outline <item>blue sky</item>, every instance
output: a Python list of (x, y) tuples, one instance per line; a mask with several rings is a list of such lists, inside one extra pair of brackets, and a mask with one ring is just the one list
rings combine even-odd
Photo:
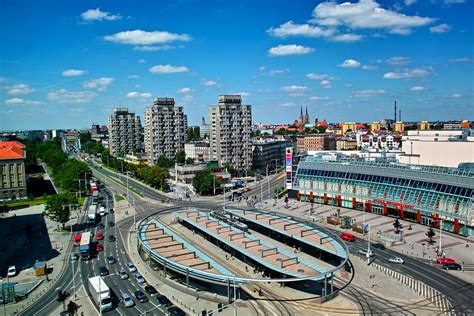
[(262, 0), (248, 1), (45, 1), (5, 0), (0, 4), (1, 41), (0, 64), (0, 130), (22, 129), (75, 128), (89, 127), (92, 122), (106, 124), (108, 115), (117, 107), (128, 107), (141, 116), (153, 99), (161, 96), (174, 97), (179, 105), (184, 106), (190, 125), (197, 125), (220, 94), (242, 93), (245, 104), (253, 104), (253, 119), (255, 123), (288, 123), (297, 118), (301, 104), (308, 107), (311, 118), (326, 119), (331, 122), (348, 121), (371, 121), (393, 117), (393, 101), (397, 100), (404, 121), (426, 120), (473, 119), (474, 97), (474, 79), (473, 2), (468, 0), (418, 0), (341, 2)]

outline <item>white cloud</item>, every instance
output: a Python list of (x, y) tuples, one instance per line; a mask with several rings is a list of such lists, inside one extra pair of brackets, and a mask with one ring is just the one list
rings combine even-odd
[(246, 97), (250, 96), (250, 93), (248, 92), (237, 92), (235, 93), (231, 93), (231, 95), (240, 95), (242, 97)]
[(201, 84), (208, 87), (216, 86), (218, 87), (222, 87), (223, 85), (219, 83), (218, 82), (213, 80), (201, 79)]
[(188, 94), (193, 92), (193, 90), (187, 87), (185, 87), (178, 90), (178, 92), (182, 94)]
[(462, 58), (458, 58), (450, 59), (449, 62), (454, 63), (468, 63), (472, 61), (472, 59), (468, 57), (464, 57)]
[(358, 98), (365, 98), (380, 95), (385, 94), (386, 92), (385, 90), (377, 89), (373, 90), (362, 90), (356, 91), (354, 92), (354, 96)]
[(341, 42), (356, 42), (361, 40), (362, 38), (362, 36), (357, 34), (341, 34), (333, 36), (329, 39), (332, 41)]
[(183, 66), (172, 66), (168, 64), (166, 65), (157, 65), (149, 69), (149, 72), (155, 74), (166, 74), (177, 73), (188, 72), (189, 70), (187, 67)]
[(144, 59), (140, 59), (139, 58), (138, 63), (142, 63), (140, 64), (146, 63), (146, 60)]
[(292, 21), (285, 22), (287, 23), (282, 24), (276, 28), (270, 28), (267, 32), (273, 35), (278, 37), (285, 38), (291, 36), (318, 37), (326, 37), (331, 35), (335, 32), (329, 29), (324, 29), (317, 26), (313, 26), (308, 24), (296, 24)]
[(454, 98), (458, 98), (462, 97), (462, 95), (457, 93), (456, 94), (452, 94), (451, 97)]
[(441, 34), (442, 33), (446, 33), (450, 31), (452, 27), (445, 23), (441, 24), (436, 26), (430, 27), (430, 32), (433, 33)]
[(362, 68), (364, 70), (368, 70), (370, 71), (379, 69), (379, 67), (374, 65), (363, 65)]
[(131, 31), (125, 31), (103, 37), (107, 41), (123, 44), (136, 45), (151, 45), (169, 43), (175, 41), (182, 41), (186, 42), (192, 39), (189, 35), (185, 34), (180, 34), (172, 33), (164, 31), (155, 31), (149, 32), (141, 30), (135, 30)]
[(108, 77), (103, 77), (96, 79), (87, 81), (83, 83), (83, 87), (85, 88), (92, 89), (97, 89), (98, 91), (102, 91), (106, 90), (107, 86), (113, 82), (114, 80), (114, 78)]
[(447, 4), (460, 4), (465, 3), (465, 0), (444, 0), (444, 3)]
[(405, 35), (410, 34), (413, 28), (425, 26), (436, 21), (432, 18), (416, 16), (410, 16), (382, 8), (378, 3), (372, 0), (362, 0), (355, 3), (345, 2), (341, 4), (334, 2), (324, 2), (317, 5), (313, 12), (313, 18), (310, 22), (321, 25), (336, 27), (344, 27), (355, 30), (357, 29), (364, 30), (385, 30), (391, 33)]
[(137, 75), (128, 75), (127, 78), (130, 79), (137, 79), (140, 77)]
[(409, 6), (417, 2), (417, 0), (406, 0), (404, 1), (405, 5), (405, 6)]
[(26, 84), (18, 84), (8, 87), (6, 87), (7, 91), (8, 94), (13, 95), (27, 94), (31, 93), (35, 91), (35, 89)]
[(71, 77), (76, 76), (80, 76), (86, 74), (87, 72), (83, 70), (70, 69), (62, 72), (63, 77), (64, 76)]
[(261, 66), (259, 67), (259, 71), (262, 71), (260, 72), (265, 71), (266, 67), (267, 66)]
[(284, 92), (301, 93), (305, 92), (309, 90), (308, 87), (304, 86), (295, 85), (291, 85), (289, 86), (285, 86), (280, 88), (280, 90)]
[(70, 91), (66, 89), (61, 89), (56, 91), (48, 93), (47, 97), (49, 101), (54, 101), (60, 103), (74, 104), (77, 103), (86, 103), (91, 102), (96, 95), (96, 93), (88, 91)]
[(410, 91), (415, 92), (419, 92), (427, 90), (427, 88), (422, 86), (414, 86), (410, 88)]
[(277, 56), (298, 55), (302, 55), (310, 53), (314, 51), (314, 49), (312, 48), (299, 45), (295, 45), (293, 44), (291, 45), (278, 45), (277, 47), (273, 47), (268, 50), (268, 52), (269, 56), (273, 57)]
[(281, 107), (292, 107), (296, 106), (296, 103), (292, 102), (286, 102), (279, 105)]
[(96, 21), (109, 20), (109, 21), (121, 19), (122, 17), (118, 14), (114, 15), (107, 12), (102, 11), (98, 8), (94, 9), (90, 9), (82, 13), (81, 14), (81, 18), (85, 21)]
[(9, 99), (5, 100), (5, 104), (10, 105), (38, 105), (43, 104), (43, 102), (31, 100), (27, 100), (20, 98), (11, 98), (13, 99)]
[(433, 72), (431, 68), (415, 68), (413, 69), (400, 72), (389, 72), (384, 74), (382, 78), (389, 79), (402, 79), (411, 78), (422, 77), (427, 76), (432, 74)]
[(271, 76), (287, 73), (290, 71), (287, 69), (273, 69), (275, 70), (270, 70), (268, 73), (269, 76)]
[(339, 78), (335, 77), (334, 77), (327, 74), (320, 74), (310, 73), (306, 75), (307, 78), (313, 80), (335, 80)]
[(410, 59), (408, 57), (400, 56), (394, 56), (396, 57), (392, 57), (386, 60), (389, 65), (396, 66), (402, 66), (406, 65), (410, 63)]
[(349, 68), (355, 68), (360, 67), (361, 63), (353, 59), (348, 59), (343, 62), (343, 63), (339, 65), (340, 67)]
[(151, 97), (151, 93), (141, 93), (135, 91), (127, 93), (126, 97), (131, 98), (149, 98)]
[(160, 46), (136, 46), (132, 49), (135, 51), (148, 52), (152, 51), (169, 50), (175, 48), (174, 46), (170, 45), (164, 45)]
[(319, 83), (323, 86), (327, 86), (331, 84), (332, 83), (328, 80), (323, 80)]
[(311, 96), (313, 97), (309, 97), (309, 101), (317, 101), (328, 100), (329, 98), (330, 97), (316, 96)]

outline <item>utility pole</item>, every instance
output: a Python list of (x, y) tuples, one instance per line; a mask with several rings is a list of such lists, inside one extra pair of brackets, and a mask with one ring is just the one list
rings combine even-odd
[(367, 264), (371, 263), (370, 262), (370, 256), (371, 252), (370, 243), (370, 229), (369, 224), (367, 224), (368, 238), (368, 242), (367, 259)]
[(234, 277), (234, 300), (233, 302), (234, 316), (237, 316), (237, 312), (236, 299), (236, 283), (235, 274)]
[[(76, 300), (76, 290), (75, 281), (74, 264), (74, 260), (71, 260), (72, 270), (72, 277), (74, 292), (74, 300)], [(72, 225), (70, 225), (71, 237), (73, 237), (73, 234)]]
[(213, 176), (213, 194), (215, 197), (216, 192), (215, 181), (215, 175), (211, 175)]
[(442, 221), (444, 220), (440, 219), (439, 220), (439, 232), (440, 236), (439, 243), (439, 252), (442, 256)]

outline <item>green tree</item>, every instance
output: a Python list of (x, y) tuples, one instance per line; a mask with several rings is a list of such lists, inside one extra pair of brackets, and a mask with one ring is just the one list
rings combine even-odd
[(232, 165), (231, 166), (229, 162), (225, 163), (223, 167), (224, 169), (225, 170), (230, 173), (232, 177), (236, 176), (237, 175), (237, 171)]
[(81, 146), (87, 142), (91, 141), (91, 135), (89, 131), (82, 133), (79, 134), (79, 139), (81, 143)]
[(208, 170), (204, 170), (202, 171), (198, 171), (195, 175), (192, 182), (193, 186), (197, 192), (199, 192), (202, 196), (204, 193), (204, 195), (213, 193), (214, 187), (214, 183), (216, 188), (220, 187), (222, 184), (222, 180), (221, 182), (218, 178), (214, 180), (214, 175)]
[(157, 189), (162, 190), (168, 188), (167, 180), (168, 176), (168, 170), (159, 166), (152, 166), (144, 168), (140, 172), (140, 178), (142, 178), (144, 182)]
[(185, 163), (186, 158), (186, 154), (185, 154), (184, 150), (179, 150), (176, 154), (175, 159), (178, 164), (182, 164)]
[(162, 155), (158, 158), (157, 165), (163, 168), (169, 168), (173, 167), (175, 163), (174, 159), (166, 157), (167, 156)]
[(186, 164), (190, 165), (194, 164), (195, 160), (196, 159), (190, 158), (186, 158)]
[(433, 238), (436, 234), (434, 230), (432, 230), (434, 229), (430, 227), (426, 233), (426, 235), (429, 239), (430, 244), (431, 243), (433, 242)]
[(66, 222), (69, 220), (71, 211), (71, 205), (78, 203), (77, 199), (73, 194), (69, 193), (65, 193), (63, 194), (53, 195), (47, 198), (47, 203), (45, 208), (44, 215), (52, 220), (58, 222), (62, 224), (63, 229)]

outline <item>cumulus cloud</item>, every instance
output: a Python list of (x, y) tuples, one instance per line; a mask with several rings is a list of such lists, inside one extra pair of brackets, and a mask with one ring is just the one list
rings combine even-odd
[(140, 77), (137, 75), (128, 75), (127, 78), (130, 79), (137, 79)]
[(53, 101), (60, 103), (70, 104), (85, 103), (91, 102), (96, 95), (96, 93), (88, 91), (72, 91), (65, 89), (61, 89), (56, 91), (48, 93), (47, 96), (48, 100)]
[(270, 70), (268, 73), (269, 76), (273, 76), (281, 74), (287, 73), (290, 71), (287, 69), (272, 69), (274, 70)]
[(269, 56), (273, 57), (277, 56), (298, 55), (302, 55), (311, 53), (315, 50), (313, 48), (297, 45), (291, 44), (293, 45), (279, 45), (275, 47), (270, 48), (268, 51)]
[(335, 35), (331, 37), (330, 38), (331, 41), (340, 42), (356, 42), (361, 40), (362, 38), (362, 36), (357, 34), (338, 34), (340, 35)]
[(8, 94), (13, 95), (27, 94), (31, 93), (35, 91), (35, 89), (26, 84), (18, 84), (8, 87), (6, 87), (7, 91)]
[(187, 87), (185, 87), (178, 90), (178, 92), (182, 94), (188, 94), (193, 92), (193, 90)]
[(452, 94), (451, 97), (454, 98), (458, 98), (462, 97), (462, 95), (457, 93), (456, 94)]
[(472, 61), (472, 59), (468, 57), (461, 57), (463, 58), (458, 58), (450, 59), (449, 62), (454, 63), (468, 63)]
[(348, 59), (343, 62), (343, 63), (339, 65), (340, 67), (349, 68), (355, 68), (360, 67), (361, 63), (353, 59)]
[(183, 66), (173, 66), (168, 64), (166, 65), (157, 65), (149, 69), (149, 72), (155, 74), (166, 74), (177, 73), (188, 72), (189, 70), (187, 67)]
[(11, 98), (13, 99), (9, 99), (5, 100), (5, 104), (8, 105), (38, 105), (43, 104), (43, 102), (32, 100), (27, 100), (20, 98)]
[(413, 69), (404, 71), (396, 72), (389, 72), (384, 74), (382, 78), (389, 79), (402, 79), (411, 78), (422, 77), (427, 76), (432, 74), (433, 72), (431, 68), (415, 68)]
[(146, 60), (144, 59), (140, 59), (139, 58), (138, 63), (142, 63), (140, 64), (146, 63)]
[(83, 87), (85, 88), (92, 89), (97, 89), (98, 91), (102, 91), (106, 90), (107, 86), (111, 84), (114, 80), (114, 78), (110, 77), (103, 77), (96, 79), (87, 81), (83, 83)]
[(376, 89), (372, 90), (362, 90), (356, 91), (354, 92), (354, 96), (358, 98), (365, 98), (380, 95), (384, 94), (387, 92), (384, 90), (379, 89)]
[(205, 79), (201, 79), (201, 84), (208, 87), (214, 87), (212, 86), (222, 87), (222, 84), (217, 82), (217, 81)]
[(127, 93), (126, 97), (131, 98), (149, 98), (151, 97), (151, 93), (141, 93), (134, 91)]
[(111, 21), (121, 19), (122, 17), (118, 14), (111, 14), (107, 12), (102, 11), (98, 8), (94, 9), (90, 9), (82, 13), (81, 14), (81, 18), (85, 21), (98, 21), (107, 20)]
[(279, 105), (281, 107), (292, 107), (296, 106), (296, 103), (292, 102), (286, 102)]
[(164, 50), (169, 50), (175, 48), (174, 46), (170, 45), (164, 45), (160, 46), (136, 46), (132, 49), (135, 51), (148, 52)]
[(310, 101), (320, 101), (327, 100), (330, 98), (325, 96), (324, 97), (322, 96), (312, 96), (307, 99)]
[(62, 75), (65, 76), (69, 77), (80, 76), (86, 74), (87, 72), (83, 70), (71, 69), (70, 69), (62, 72)]
[(382, 8), (378, 3), (373, 0), (362, 0), (355, 3), (346, 2), (339, 4), (335, 2), (324, 2), (317, 5), (313, 12), (313, 18), (310, 22), (321, 26), (340, 27), (344, 27), (355, 30), (383, 30), (390, 33), (406, 35), (411, 33), (412, 29), (428, 25), (436, 20), (428, 17), (412, 16), (402, 14), (398, 12)]
[(297, 93), (301, 93), (305, 92), (309, 90), (309, 88), (305, 86), (293, 85), (289, 85), (291, 86), (285, 86), (280, 88), (281, 91), (286, 92)]
[(110, 35), (105, 36), (104, 40), (108, 41), (122, 44), (135, 45), (150, 45), (163, 44), (172, 42), (177, 41), (181, 41), (186, 42), (192, 39), (189, 35), (185, 34), (180, 34), (172, 33), (164, 31), (154, 31), (150, 32), (141, 30), (133, 30), (131, 31), (125, 31)]
[(379, 67), (374, 65), (363, 65), (362, 68), (364, 70), (372, 71), (375, 70), (379, 69)]
[(332, 35), (335, 31), (328, 29), (324, 29), (320, 27), (307, 24), (296, 24), (292, 21), (289, 21), (275, 28), (271, 28), (266, 31), (269, 33), (277, 37), (286, 38), (290, 36), (318, 37), (326, 37)]
[(330, 85), (331, 83), (331, 81), (327, 80), (323, 80), (319, 83), (323, 86), (325, 86), (325, 87)]
[(427, 88), (422, 86), (414, 86), (410, 88), (410, 91), (415, 92), (419, 92), (427, 90)]
[(317, 81), (324, 80), (334, 80), (339, 79), (339, 78), (331, 76), (327, 74), (322, 74), (310, 73), (306, 75), (307, 78), (311, 80), (319, 80)]
[(386, 60), (389, 65), (396, 66), (402, 66), (406, 65), (410, 63), (410, 59), (408, 57), (400, 56), (394, 56), (396, 57), (392, 57)]
[(417, 0), (406, 0), (404, 1), (405, 5), (405, 6), (409, 6), (417, 2)]
[(430, 32), (438, 34), (445, 33), (449, 32), (451, 30), (451, 26), (445, 23), (441, 24), (436, 26), (430, 27)]
[(250, 96), (250, 93), (248, 92), (237, 92), (235, 93), (231, 93), (231, 95), (240, 95), (242, 97), (246, 97)]

